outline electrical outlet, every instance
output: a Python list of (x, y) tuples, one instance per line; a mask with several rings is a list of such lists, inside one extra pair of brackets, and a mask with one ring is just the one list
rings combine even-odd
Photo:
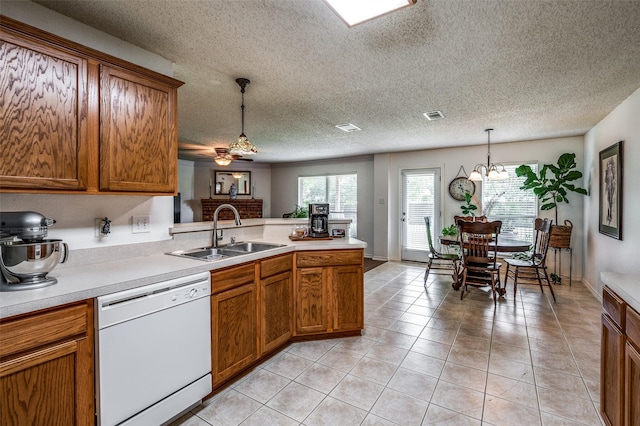
[(150, 215), (143, 215), (141, 216), (132, 216), (132, 233), (150, 233)]

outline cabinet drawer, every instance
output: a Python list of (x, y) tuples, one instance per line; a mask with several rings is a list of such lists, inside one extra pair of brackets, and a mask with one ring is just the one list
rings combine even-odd
[(626, 334), (628, 338), (631, 342), (636, 348), (640, 349), (640, 314), (633, 309), (627, 305), (626, 312)]
[(603, 307), (604, 311), (608, 314), (618, 327), (620, 327), (623, 331), (625, 328), (625, 311), (626, 303), (607, 286), (604, 286), (603, 291)]
[(82, 305), (70, 306), (42, 313), (38, 313), (13, 320), (9, 319), (4, 321), (0, 325), (0, 359), (16, 354), (32, 350), (49, 344), (87, 335), (87, 305), (83, 303)]
[(332, 251), (317, 251), (301, 252), (297, 253), (297, 261), (296, 263), (298, 267), (334, 266), (347, 265), (360, 265), (363, 260), (363, 252), (360, 250), (334, 250)]
[(243, 264), (245, 265), (236, 266), (219, 271), (212, 271), (211, 276), (212, 293), (217, 293), (223, 291), (242, 285), (254, 282), (255, 276), (255, 263)]
[(291, 271), (293, 266), (293, 254), (287, 254), (289, 255), (281, 256), (261, 261), (260, 266), (261, 269), (260, 272), (261, 279), (275, 275), (282, 272)]

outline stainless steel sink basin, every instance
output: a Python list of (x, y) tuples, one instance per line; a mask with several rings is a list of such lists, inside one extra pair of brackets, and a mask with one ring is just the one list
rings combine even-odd
[(188, 250), (181, 250), (168, 253), (166, 254), (183, 257), (187, 257), (207, 261), (213, 261), (223, 259), (229, 257), (240, 256), (285, 246), (280, 244), (248, 242), (242, 242), (231, 245), (227, 245), (215, 248), (199, 248)]
[(284, 246), (280, 244), (249, 242), (235, 243), (237, 244), (223, 246), (224, 249), (228, 250), (239, 251), (249, 253), (261, 252), (262, 251), (280, 247)]

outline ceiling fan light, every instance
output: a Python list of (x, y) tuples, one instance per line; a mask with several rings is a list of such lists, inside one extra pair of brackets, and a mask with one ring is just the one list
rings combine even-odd
[(240, 179), (245, 175), (241, 172), (232, 172), (232, 174), (233, 178), (238, 179)]
[(230, 157), (226, 156), (218, 156), (214, 158), (215, 163), (221, 166), (228, 166), (232, 161), (232, 159)]

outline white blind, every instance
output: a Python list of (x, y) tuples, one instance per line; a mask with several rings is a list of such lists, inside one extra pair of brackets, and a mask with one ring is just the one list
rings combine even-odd
[(333, 219), (351, 219), (350, 232), (350, 237), (357, 237), (357, 173), (351, 174), (329, 175), (298, 177), (298, 204), (303, 207), (307, 207), (311, 203), (329, 203), (330, 213), (329, 217)]
[(435, 217), (436, 175), (435, 171), (428, 170), (419, 172), (405, 171), (404, 176), (405, 199), (406, 227), (406, 235), (404, 244), (407, 249), (422, 250), (428, 250), (428, 244), (424, 217), (428, 215), (431, 219), (431, 236), (439, 235), (439, 230), (436, 234), (435, 225), (438, 222)]
[[(483, 176), (482, 203), (482, 210), (489, 220), (499, 220), (503, 222), (502, 232), (514, 232), (515, 238), (533, 243), (534, 233), (534, 222), (538, 212), (538, 199), (532, 190), (519, 190), (526, 178), (516, 176), (515, 170), (519, 165), (504, 165), (509, 175), (509, 179), (502, 181), (492, 181)], [(537, 163), (527, 163), (537, 174), (538, 167)]]

